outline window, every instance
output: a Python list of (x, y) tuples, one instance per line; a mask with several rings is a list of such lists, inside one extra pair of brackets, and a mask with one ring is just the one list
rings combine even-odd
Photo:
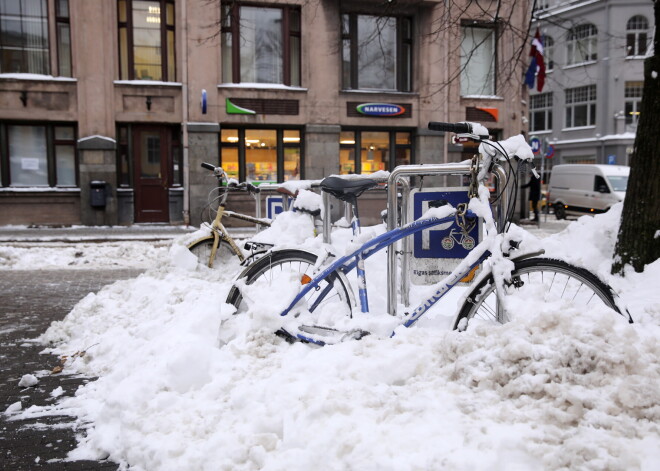
[(630, 57), (633, 56), (643, 56), (647, 53), (648, 35), (649, 26), (648, 21), (644, 16), (636, 15), (629, 19), (627, 23), (626, 48), (626, 55)]
[(644, 81), (629, 81), (625, 83), (625, 123), (628, 125), (636, 125), (638, 121), (641, 103)]
[(461, 54), (461, 96), (476, 95), (483, 95), (487, 96), (495, 94), (495, 36), (493, 28), (480, 26), (463, 26), (462, 31)]
[(238, 128), (222, 128), (221, 133), (221, 165), (229, 177), (242, 181), (271, 182), (278, 182), (301, 179), (302, 165), (302, 152), (301, 131), (297, 129), (260, 129)]
[(141, 80), (176, 81), (175, 57), (174, 0), (119, 0), (118, 5), (119, 59), (119, 77), (123, 80)]
[(544, 62), (546, 67), (546, 71), (550, 71), (554, 69), (554, 39), (550, 36), (543, 36), (544, 46)]
[(50, 74), (49, 57), (48, 30), (47, 1), (43, 0), (30, 1), (24, 0), (0, 0), (0, 44), (1, 58), (0, 73), (25, 73)]
[(584, 24), (569, 30), (567, 40), (567, 65), (572, 65), (597, 60), (597, 51), (598, 41), (597, 36), (598, 32), (596, 27), (591, 24)]
[(596, 85), (590, 85), (566, 90), (566, 127), (569, 128), (595, 125), (596, 119)]
[(402, 131), (343, 130), (340, 134), (340, 174), (370, 174), (380, 170), (390, 170), (399, 165), (412, 164), (412, 137), (410, 132)]
[(277, 7), (243, 6), (234, 1), (222, 5), (221, 31), (222, 79), (224, 83), (251, 83), (282, 84), (292, 86), (300, 86), (301, 82), (300, 62), (301, 50), (301, 23), (299, 7), (289, 6)]
[(553, 97), (552, 93), (541, 93), (543, 94), (533, 95), (530, 98), (530, 132), (552, 130), (552, 122), (553, 112), (552, 114)]
[(23, 187), (73, 187), (77, 186), (76, 139), (74, 126), (65, 124), (0, 124), (0, 134), (2, 141), (0, 148), (2, 155), (2, 186)]
[(356, 89), (387, 90), (409, 92), (412, 86), (412, 20), (408, 17), (374, 16), (345, 12), (342, 16), (342, 80), (344, 89)]
[(56, 0), (56, 30), (57, 52), (59, 75), (72, 77), (71, 51), (69, 11), (68, 0)]

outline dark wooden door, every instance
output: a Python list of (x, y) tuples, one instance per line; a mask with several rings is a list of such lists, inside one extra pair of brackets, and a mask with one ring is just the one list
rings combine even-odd
[(169, 222), (168, 199), (169, 176), (168, 172), (169, 164), (170, 134), (168, 128), (155, 126), (135, 126), (133, 136), (134, 161), (135, 176), (134, 180), (135, 184), (134, 192), (135, 196), (135, 222)]

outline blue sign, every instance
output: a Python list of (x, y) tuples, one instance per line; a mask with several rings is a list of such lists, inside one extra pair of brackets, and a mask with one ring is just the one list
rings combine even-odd
[[(447, 229), (431, 229), (414, 234), (413, 253), (414, 258), (438, 258), (461, 259), (465, 257), (479, 241), (479, 223), (476, 224), (465, 234), (455, 222)], [(429, 208), (429, 202), (438, 200), (445, 201), (455, 207), (459, 204), (469, 202), (467, 190), (449, 191), (419, 192), (413, 194), (413, 218), (417, 221)]]
[[(410, 282), (419, 285), (430, 285), (438, 282), (451, 273), (455, 268), (480, 241), (481, 237), (481, 221), (476, 221), (472, 227), (467, 227), (465, 231), (458, 226), (455, 221), (451, 220), (447, 223), (418, 233), (413, 236), (413, 260), (410, 266)], [(459, 204), (468, 202), (467, 188), (430, 188), (423, 191), (412, 190), (409, 202), (409, 210), (416, 221), (428, 211), (431, 201), (446, 202), (455, 207)], [(476, 274), (477, 268), (460, 281), (469, 283)]]
[(359, 113), (370, 116), (380, 116), (382, 117), (397, 116), (405, 113), (406, 109), (402, 106), (394, 104), (380, 103), (365, 103), (357, 106), (356, 105), (356, 109)]
[(207, 112), (207, 93), (205, 89), (203, 89), (201, 95), (201, 104), (202, 114), (206, 114)]
[(529, 142), (529, 144), (534, 154), (538, 154), (540, 151), (541, 147), (541, 143), (540, 139), (536, 137), (532, 137)]
[[(266, 199), (266, 217), (269, 219), (273, 219), (279, 214), (284, 211), (283, 202), (283, 197), (279, 196), (268, 196)], [(289, 205), (293, 204), (293, 198), (289, 198)]]
[(608, 158), (608, 164), (611, 165), (615, 165), (616, 163), (616, 155), (609, 155)]
[(546, 158), (550, 159), (551, 158), (554, 156), (555, 150), (554, 146), (550, 145), (549, 144), (546, 154)]

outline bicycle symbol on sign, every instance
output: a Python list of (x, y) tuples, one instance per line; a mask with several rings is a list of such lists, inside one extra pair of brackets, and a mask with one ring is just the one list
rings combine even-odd
[(447, 250), (451, 250), (457, 242), (461, 246), (466, 250), (471, 250), (475, 245), (475, 239), (468, 234), (459, 229), (454, 228), (450, 231), (449, 235), (443, 238), (441, 242), (443, 249)]

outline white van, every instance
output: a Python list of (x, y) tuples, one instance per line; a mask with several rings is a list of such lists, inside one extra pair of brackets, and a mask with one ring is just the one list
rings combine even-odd
[(548, 200), (554, 209), (557, 219), (565, 219), (567, 214), (595, 214), (604, 212), (617, 202), (623, 201), (627, 186), (630, 168), (626, 166), (608, 165), (566, 164), (553, 167), (548, 188)]

